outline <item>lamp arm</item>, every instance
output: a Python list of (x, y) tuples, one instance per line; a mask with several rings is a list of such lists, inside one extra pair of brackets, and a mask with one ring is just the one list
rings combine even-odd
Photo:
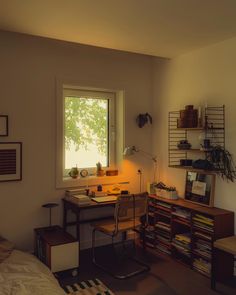
[(135, 148), (136, 153), (137, 152), (140, 152), (147, 156), (151, 158), (152, 161), (156, 163), (157, 161), (157, 157), (156, 156), (144, 151), (140, 149), (139, 150)]

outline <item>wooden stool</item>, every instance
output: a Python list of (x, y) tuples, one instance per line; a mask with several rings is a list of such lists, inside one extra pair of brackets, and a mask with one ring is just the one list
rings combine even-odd
[(234, 262), (234, 256), (236, 256), (236, 236), (230, 236), (232, 237), (228, 237), (220, 239), (215, 241), (213, 245), (212, 266), (211, 287), (214, 291), (216, 287), (216, 278), (219, 271), (220, 270), (222, 279), (231, 277), (233, 276)]

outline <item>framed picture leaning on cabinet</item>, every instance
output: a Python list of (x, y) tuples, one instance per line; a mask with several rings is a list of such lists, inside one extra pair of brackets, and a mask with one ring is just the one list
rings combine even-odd
[(215, 179), (215, 175), (214, 173), (202, 172), (192, 170), (190, 171), (186, 171), (185, 195), (185, 200), (201, 205), (211, 207), (215, 206), (214, 205), (214, 199)]

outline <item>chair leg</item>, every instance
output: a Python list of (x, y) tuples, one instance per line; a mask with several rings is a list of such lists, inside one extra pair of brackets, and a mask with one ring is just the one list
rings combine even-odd
[[(96, 261), (96, 257), (95, 248), (96, 248), (95, 241), (96, 230), (94, 227), (92, 234), (92, 260), (95, 265), (112, 276), (117, 279), (126, 279), (150, 270), (150, 267), (144, 263), (140, 261), (135, 258), (130, 258), (133, 260), (138, 264), (142, 266), (143, 266), (142, 269), (137, 270), (125, 275), (118, 275), (112, 272), (107, 268), (100, 264)], [(114, 237), (112, 235), (112, 245), (113, 243), (113, 239)]]
[(147, 250), (146, 249), (146, 228), (144, 227), (142, 228), (143, 236), (143, 244), (142, 242), (143, 246), (142, 244), (143, 248), (143, 251)]
[(94, 228), (92, 232), (92, 260), (94, 264), (96, 264), (95, 251), (95, 237), (96, 229)]

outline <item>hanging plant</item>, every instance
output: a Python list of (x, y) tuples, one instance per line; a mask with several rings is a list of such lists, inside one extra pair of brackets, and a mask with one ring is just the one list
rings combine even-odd
[(225, 149), (220, 146), (214, 146), (207, 154), (207, 158), (209, 162), (213, 164), (215, 172), (223, 179), (229, 181), (233, 182), (236, 178), (236, 168), (232, 155)]
[(150, 114), (148, 113), (144, 113), (146, 114), (139, 114), (136, 119), (136, 121), (139, 127), (140, 128), (145, 127), (143, 126), (149, 122), (151, 125), (152, 123), (152, 118)]

